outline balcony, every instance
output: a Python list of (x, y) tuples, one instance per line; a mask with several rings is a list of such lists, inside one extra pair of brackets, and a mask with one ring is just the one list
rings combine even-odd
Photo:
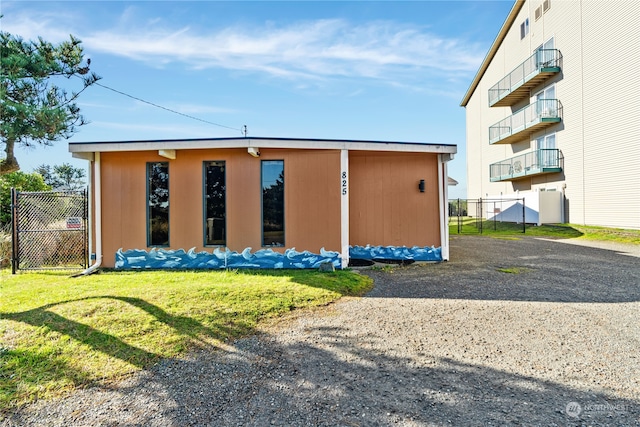
[(562, 113), (562, 104), (557, 99), (541, 99), (517, 111), (513, 114), (493, 125), (489, 129), (489, 144), (509, 144), (524, 139), (534, 132), (553, 125), (561, 121)]
[(563, 168), (563, 157), (562, 152), (558, 149), (542, 149), (530, 152), (496, 163), (490, 165), (490, 182), (507, 181), (512, 181), (537, 175), (561, 172)]
[(530, 88), (536, 86), (547, 79), (561, 71), (560, 65), (562, 58), (561, 52), (557, 49), (541, 49), (536, 52), (495, 85), (489, 89), (489, 107), (510, 106), (528, 97)]

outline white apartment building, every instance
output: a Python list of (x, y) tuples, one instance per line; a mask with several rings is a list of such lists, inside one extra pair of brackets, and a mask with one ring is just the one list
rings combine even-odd
[(476, 198), (499, 195), (507, 197), (545, 191), (560, 192), (559, 202), (562, 220), (569, 223), (640, 229), (640, 1), (517, 0), (505, 21), (461, 103), (466, 109), (466, 138), (468, 198)]

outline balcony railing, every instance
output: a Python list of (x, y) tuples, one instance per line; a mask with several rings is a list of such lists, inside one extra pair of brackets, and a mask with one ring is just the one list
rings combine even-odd
[(494, 182), (515, 180), (535, 175), (561, 172), (563, 168), (563, 163), (564, 159), (562, 153), (559, 149), (539, 149), (496, 163), (490, 165), (490, 181)]
[(489, 106), (509, 106), (529, 96), (529, 89), (534, 86), (560, 71), (562, 56), (561, 52), (557, 49), (540, 49), (518, 66), (489, 90)]
[(560, 101), (555, 99), (541, 99), (517, 111), (513, 114), (493, 125), (489, 129), (489, 144), (502, 143), (500, 144), (511, 143), (520, 140), (537, 130), (550, 126), (561, 121), (562, 113), (562, 105)]

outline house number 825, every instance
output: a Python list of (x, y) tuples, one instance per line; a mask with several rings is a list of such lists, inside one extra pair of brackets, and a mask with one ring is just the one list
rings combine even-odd
[(347, 173), (348, 172), (344, 171), (341, 174), (341, 189), (342, 195), (346, 195), (347, 193)]

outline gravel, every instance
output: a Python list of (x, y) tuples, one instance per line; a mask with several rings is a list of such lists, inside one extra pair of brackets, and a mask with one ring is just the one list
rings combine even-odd
[(81, 389), (62, 399), (36, 402), (5, 414), (1, 426), (365, 426), (489, 426), (493, 425), (556, 426), (640, 426), (640, 259), (621, 246), (614, 250), (571, 245), (528, 237), (517, 240), (502, 240), (483, 237), (453, 236), (451, 262), (361, 271), (375, 279), (375, 288), (363, 298), (347, 298), (321, 309), (293, 314), (285, 320), (265, 327), (259, 335), (242, 339), (216, 351), (196, 351), (181, 359), (166, 360), (115, 385)]

